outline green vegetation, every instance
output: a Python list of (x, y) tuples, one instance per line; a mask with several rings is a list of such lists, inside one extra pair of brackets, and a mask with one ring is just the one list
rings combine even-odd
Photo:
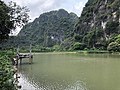
[(84, 50), (86, 46), (84, 43), (81, 43), (77, 42), (73, 45), (72, 50)]
[[(10, 32), (18, 26), (20, 27), (27, 23), (29, 19), (28, 13), (28, 9), (25, 7), (21, 7), (14, 2), (10, 2), (9, 5), (7, 5), (2, 1), (0, 0), (0, 44), (4, 45), (3, 44), (3, 41), (6, 41), (8, 39)], [(11, 58), (14, 54), (14, 52), (9, 50), (6, 48), (5, 47), (3, 51), (1, 46), (0, 51), (0, 90), (17, 90), (16, 86), (17, 86), (14, 81), (15, 81), (14, 76), (15, 72), (13, 68)], [(5, 51), (6, 50), (8, 51)]]
[(120, 52), (119, 47), (120, 49), (119, 40), (116, 36), (120, 34), (120, 26), (119, 17), (120, 15), (119, 10), (120, 4), (119, 0), (109, 0), (106, 2), (107, 1), (95, 0), (88, 0), (88, 1), (85, 6), (77, 24), (76, 23), (76, 28), (74, 32), (77, 36), (73, 37), (75, 38), (74, 42), (84, 43), (86, 46), (86, 48), (91, 49), (107, 50), (109, 51)]
[(13, 27), (13, 24), (11, 20), (9, 19), (11, 18), (9, 14), (8, 16), (9, 11), (9, 7), (2, 1), (0, 0), (0, 44), (1, 42), (2, 41), (7, 38), (8, 38), (8, 35)]
[(15, 29), (18, 25), (20, 27), (27, 23), (29, 19), (29, 17), (27, 13), (28, 13), (28, 9), (25, 8), (27, 7), (21, 7), (14, 2), (10, 2), (9, 5), (7, 5), (2, 1), (0, 0), (0, 44), (5, 38), (6, 40), (9, 36), (9, 33), (13, 30), (11, 29)]
[(15, 72), (13, 68), (11, 60), (9, 56), (13, 55), (13, 52), (11, 51), (6, 51), (2, 52), (1, 50), (0, 55), (0, 89), (3, 90), (16, 90), (16, 87), (14, 83), (15, 80), (13, 76)]
[(114, 40), (111, 40), (111, 41), (107, 48), (109, 50), (107, 51), (114, 52), (120, 52), (120, 34), (118, 35), (117, 36), (112, 39)]
[(115, 21), (109, 21), (106, 25), (106, 33), (110, 36), (112, 34), (118, 33), (119, 27), (119, 22)]
[(116, 52), (120, 52), (120, 44), (117, 43), (117, 42), (113, 42), (109, 44), (107, 49), (109, 50), (107, 51), (113, 52), (111, 51)]
[(12, 50), (6, 50), (2, 51), (4, 50), (0, 51), (0, 90), (17, 90), (16, 86), (17, 86), (15, 83), (15, 78), (14, 77), (15, 71), (12, 65), (11, 57), (12, 59), (13, 55), (15, 55), (15, 54), (14, 50), (10, 49)]

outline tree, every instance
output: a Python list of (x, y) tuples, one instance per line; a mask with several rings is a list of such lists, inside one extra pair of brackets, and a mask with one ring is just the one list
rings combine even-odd
[(9, 5), (7, 5), (2, 1), (0, 0), (0, 42), (3, 40), (8, 38), (9, 36), (9, 32), (10, 34), (11, 30), (15, 30), (17, 26), (20, 27), (21, 27), (26, 24), (29, 20), (29, 15), (28, 14), (29, 10), (25, 7), (21, 7), (14, 2), (10, 2)]
[(7, 5), (2, 1), (0, 1), (0, 41), (8, 37), (8, 33), (9, 34), (11, 29), (13, 28), (13, 24), (11, 20), (10, 22), (10, 15), (8, 15), (9, 11), (9, 9)]
[(118, 30), (119, 22), (117, 21), (109, 21), (106, 25), (106, 33), (110, 36), (112, 34), (118, 33), (119, 28)]
[(9, 10), (10, 20), (13, 22), (14, 26), (14, 30), (17, 26), (21, 27), (25, 25), (29, 20), (29, 15), (28, 14), (29, 10), (26, 6), (22, 7), (21, 7), (14, 2), (10, 1), (12, 2), (9, 2)]

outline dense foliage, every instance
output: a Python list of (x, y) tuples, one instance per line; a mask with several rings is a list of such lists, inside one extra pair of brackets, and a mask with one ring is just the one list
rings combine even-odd
[[(91, 49), (91, 48), (96, 49), (107, 50), (105, 49), (112, 50), (113, 48), (117, 48), (113, 51), (119, 51), (120, 46), (118, 45), (120, 44), (115, 41), (110, 42), (111, 38), (115, 38), (118, 34), (120, 34), (120, 2), (119, 0), (88, 0), (88, 1), (85, 6), (77, 24), (76, 23), (76, 28), (74, 32), (75, 34), (74, 36), (75, 42), (85, 43), (87, 46), (87, 48)], [(77, 34), (77, 38), (76, 36)], [(117, 49), (119, 50), (116, 50)]]
[[(13, 78), (14, 72), (14, 70), (11, 63), (10, 58), (6, 55), (1, 55), (0, 53), (0, 90), (16, 90), (14, 82), (14, 76)], [(3, 53), (2, 52), (2, 54), (3, 54)]]
[(84, 43), (81, 43), (77, 42), (72, 46), (72, 50), (84, 50), (86, 46)]
[(10, 15), (8, 14), (9, 12), (9, 8), (4, 2), (0, 0), (0, 41), (1, 41), (6, 38), (8, 37), (8, 35), (13, 27), (13, 23), (14, 22), (10, 21)]
[(2, 40), (3, 42), (3, 40), (8, 38), (10, 33), (12, 30), (16, 29), (17, 26), (21, 27), (22, 26), (28, 22), (29, 18), (28, 14), (29, 10), (25, 7), (21, 7), (14, 2), (10, 2), (9, 5), (7, 5), (2, 1), (0, 0), (0, 44)]
[(108, 46), (108, 48), (107, 46), (108, 51), (113, 52), (120, 52), (120, 34), (110, 40), (111, 41)]
[[(3, 44), (3, 40), (4, 42), (7, 38), (8, 40), (9, 35), (11, 31), (16, 29), (17, 26), (21, 27), (28, 22), (29, 18), (28, 13), (28, 9), (25, 8), (27, 7), (21, 7), (18, 5), (15, 4), (17, 3), (11, 2), (10, 1), (9, 5), (6, 5), (3, 1), (0, 0), (0, 44)], [(14, 81), (15, 81), (14, 77), (14, 73), (15, 73), (11, 62), (11, 58), (10, 60), (11, 55), (13, 55), (13, 53), (9, 54), (11, 53), (8, 54), (8, 50), (6, 54), (6, 52), (2, 52), (2, 50), (0, 50), (0, 90), (16, 90), (16, 86), (17, 86)]]

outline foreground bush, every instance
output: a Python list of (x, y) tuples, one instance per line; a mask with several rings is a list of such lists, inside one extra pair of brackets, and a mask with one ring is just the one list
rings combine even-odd
[(10, 58), (6, 55), (0, 55), (0, 90), (16, 90), (14, 84), (14, 76), (13, 78), (14, 74), (14, 70), (10, 61)]

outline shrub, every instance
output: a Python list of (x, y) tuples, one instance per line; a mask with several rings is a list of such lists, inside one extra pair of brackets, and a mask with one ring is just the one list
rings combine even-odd
[(54, 51), (59, 51), (60, 49), (60, 45), (54, 45), (53, 48)]
[(83, 49), (87, 46), (83, 43), (76, 42), (73, 46), (72, 49), (75, 50), (85, 50)]
[(5, 56), (0, 56), (0, 89), (3, 90), (16, 90), (13, 82), (14, 82), (14, 76), (13, 78), (14, 73), (14, 69), (12, 67), (12, 63), (11, 65), (10, 60), (8, 56), (4, 55)]
[(108, 45), (107, 49), (108, 51), (113, 52), (120, 52), (120, 44), (116, 42), (112, 42)]

